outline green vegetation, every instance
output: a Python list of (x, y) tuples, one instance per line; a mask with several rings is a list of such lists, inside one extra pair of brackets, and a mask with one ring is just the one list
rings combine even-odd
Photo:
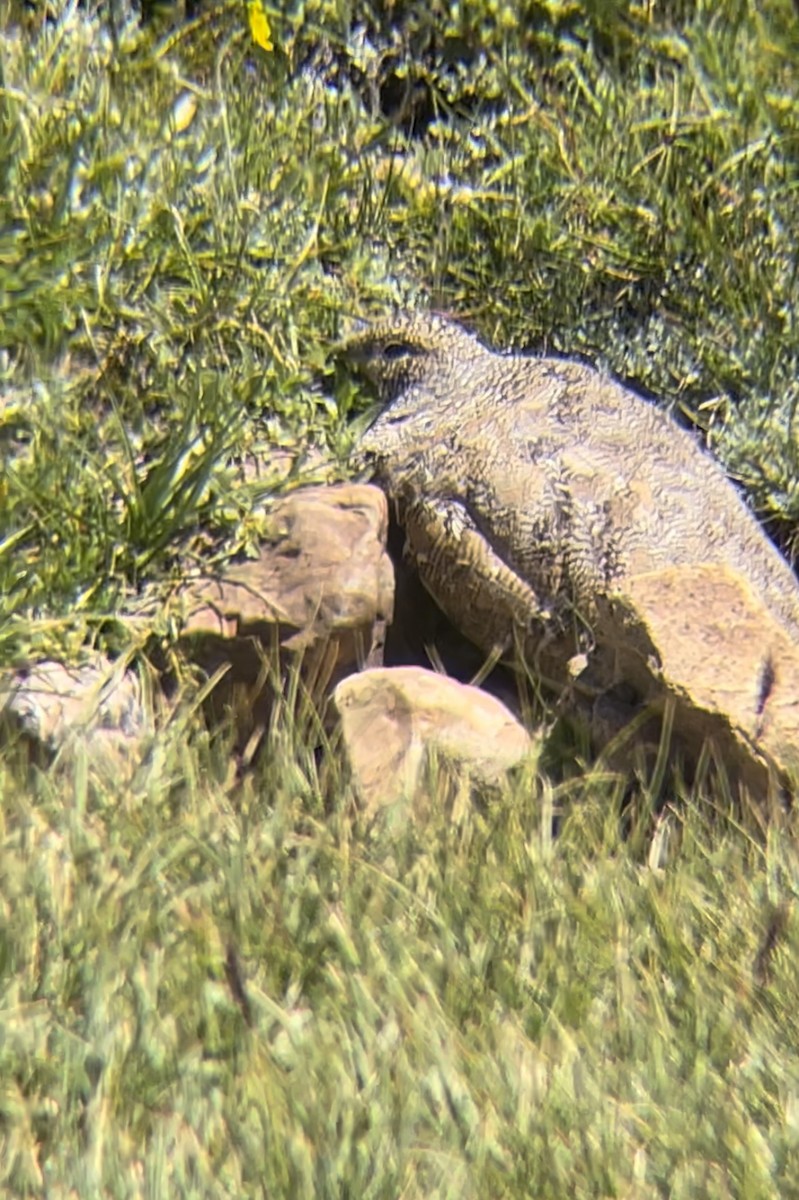
[[(290, 450), (325, 445), (344, 458), (347, 422), (362, 401), (353, 385), (324, 383), (327, 350), (355, 319), (402, 303), (456, 312), (496, 343), (584, 354), (674, 405), (702, 429), (786, 548), (798, 539), (799, 306), (799, 15), (791, 0), (561, 0), (404, 4), (310, 0), (268, 10), (274, 50), (252, 44), (244, 4), (227, 3), (183, 24), (141, 26), (121, 2), (99, 12), (56, 2), (30, 10), (0, 2), (0, 663), (19, 664), (97, 644), (133, 654), (141, 639), (120, 614), (194, 560), (246, 552), (260, 535), (265, 482), (252, 483), (246, 462)], [(695, 795), (620, 837), (617, 784), (594, 773), (555, 786), (535, 765), (483, 811), (442, 790), (421, 825), (364, 827), (332, 748), (316, 751), (299, 699), (276, 712), (266, 754), (244, 779), (232, 779), (225, 733), (205, 731), (188, 697), (129, 783), (109, 779), (89, 757), (35, 768), (13, 744), (0, 757), (0, 1188), (6, 1196), (89, 1197), (788, 1197), (799, 1194), (799, 930), (792, 905), (797, 862), (793, 816), (731, 813), (717, 797)]]

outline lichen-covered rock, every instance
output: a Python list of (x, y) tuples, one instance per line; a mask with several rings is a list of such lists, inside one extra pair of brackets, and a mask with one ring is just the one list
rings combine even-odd
[(332, 697), (340, 719), (346, 755), (363, 808), (370, 814), (401, 800), (413, 801), (432, 753), (443, 766), (455, 767), (480, 787), (496, 788), (511, 768), (522, 762), (532, 746), (528, 733), (497, 699), (476, 688), (423, 668), (401, 667), (365, 670), (340, 682)]

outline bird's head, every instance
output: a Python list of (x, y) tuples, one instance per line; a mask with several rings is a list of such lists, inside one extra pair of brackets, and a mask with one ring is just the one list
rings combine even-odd
[(393, 317), (374, 323), (367, 330), (352, 337), (342, 344), (341, 357), (351, 370), (367, 379), (374, 387), (382, 404), (390, 404), (415, 385), (445, 384), (448, 379), (454, 379), (465, 362), (485, 351), (475, 337), (450, 320), (432, 314), (420, 313)]

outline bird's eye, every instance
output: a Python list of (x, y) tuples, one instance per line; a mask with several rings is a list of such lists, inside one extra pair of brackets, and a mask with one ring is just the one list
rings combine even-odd
[(399, 341), (385, 343), (382, 348), (382, 357), (387, 360), (396, 360), (413, 353), (412, 349), (407, 343)]

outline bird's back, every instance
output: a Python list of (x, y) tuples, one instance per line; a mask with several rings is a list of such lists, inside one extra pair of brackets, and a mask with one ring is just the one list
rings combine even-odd
[(794, 636), (799, 637), (799, 583), (727, 477), (690, 434), (653, 404), (594, 369), (576, 361), (490, 353), (479, 347), (409, 388), (408, 419), (399, 419), (389, 408), (368, 437), (372, 445), (389, 447), (387, 462), (395, 482), (405, 479), (409, 493), (461, 503), (494, 552), (538, 591), (559, 590), (567, 600), (581, 599), (580, 591), (609, 592), (624, 578), (674, 565), (721, 562), (740, 572)]

